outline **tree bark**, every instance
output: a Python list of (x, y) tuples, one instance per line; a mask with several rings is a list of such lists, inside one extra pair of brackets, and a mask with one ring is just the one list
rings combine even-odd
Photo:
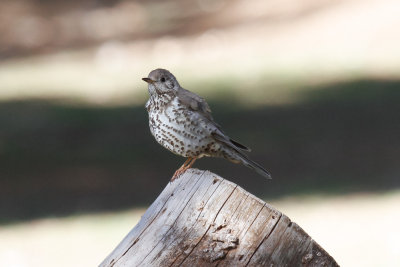
[(286, 216), (268, 204), (234, 184), (208, 171), (202, 171), (195, 169), (190, 169), (173, 182), (168, 184), (152, 205), (148, 209), (139, 222), (104, 261), (100, 265), (101, 267), (122, 266), (273, 266), (338, 266), (334, 259), (297, 225)]

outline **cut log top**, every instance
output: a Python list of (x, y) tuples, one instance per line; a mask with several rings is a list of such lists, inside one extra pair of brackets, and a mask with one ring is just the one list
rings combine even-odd
[(145, 213), (139, 222), (104, 261), (100, 265), (101, 267), (116, 266), (255, 266), (338, 266), (334, 259), (297, 225), (286, 216), (268, 204), (234, 184), (208, 171), (202, 171), (195, 169), (189, 169), (179, 178), (167, 186)]

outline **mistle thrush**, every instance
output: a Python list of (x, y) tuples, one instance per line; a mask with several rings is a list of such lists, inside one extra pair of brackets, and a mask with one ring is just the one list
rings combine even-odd
[(176, 154), (188, 158), (182, 166), (176, 171), (171, 180), (172, 181), (192, 166), (195, 160), (204, 156), (213, 157), (221, 157), (229, 160), (235, 163), (241, 163), (265, 177), (270, 178), (270, 173), (257, 163), (251, 160), (243, 151), (251, 151), (247, 147), (233, 140), (223, 132), (220, 126), (214, 121), (208, 104), (203, 98), (181, 87), (174, 75), (164, 69), (157, 69), (150, 72), (147, 78), (142, 79), (148, 83), (148, 89), (150, 97), (145, 106), (149, 115), (149, 125), (152, 134), (161, 145)]

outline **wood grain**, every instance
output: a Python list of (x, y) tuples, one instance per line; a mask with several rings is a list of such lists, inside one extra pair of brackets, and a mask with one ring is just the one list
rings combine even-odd
[(295, 223), (291, 222), (289, 218), (263, 201), (234, 184), (208, 171), (202, 171), (195, 169), (189, 169), (180, 177), (168, 185), (148, 209), (139, 222), (104, 261), (100, 265), (101, 267), (122, 266), (274, 266), (338, 266), (334, 259), (325, 251)]

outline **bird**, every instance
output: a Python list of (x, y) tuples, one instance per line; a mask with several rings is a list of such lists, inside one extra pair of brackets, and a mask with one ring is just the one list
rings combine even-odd
[(149, 116), (149, 125), (151, 133), (159, 144), (175, 154), (187, 158), (183, 165), (175, 172), (171, 179), (171, 182), (176, 179), (194, 164), (197, 159), (204, 157), (217, 157), (224, 158), (234, 163), (240, 163), (252, 169), (262, 176), (270, 179), (271, 175), (264, 167), (250, 159), (244, 152), (251, 152), (249, 148), (230, 138), (214, 120), (211, 113), (211, 109), (203, 97), (181, 87), (175, 76), (172, 73), (165, 69), (158, 68), (150, 72), (148, 77), (142, 78), (148, 85), (149, 98), (145, 105)]

